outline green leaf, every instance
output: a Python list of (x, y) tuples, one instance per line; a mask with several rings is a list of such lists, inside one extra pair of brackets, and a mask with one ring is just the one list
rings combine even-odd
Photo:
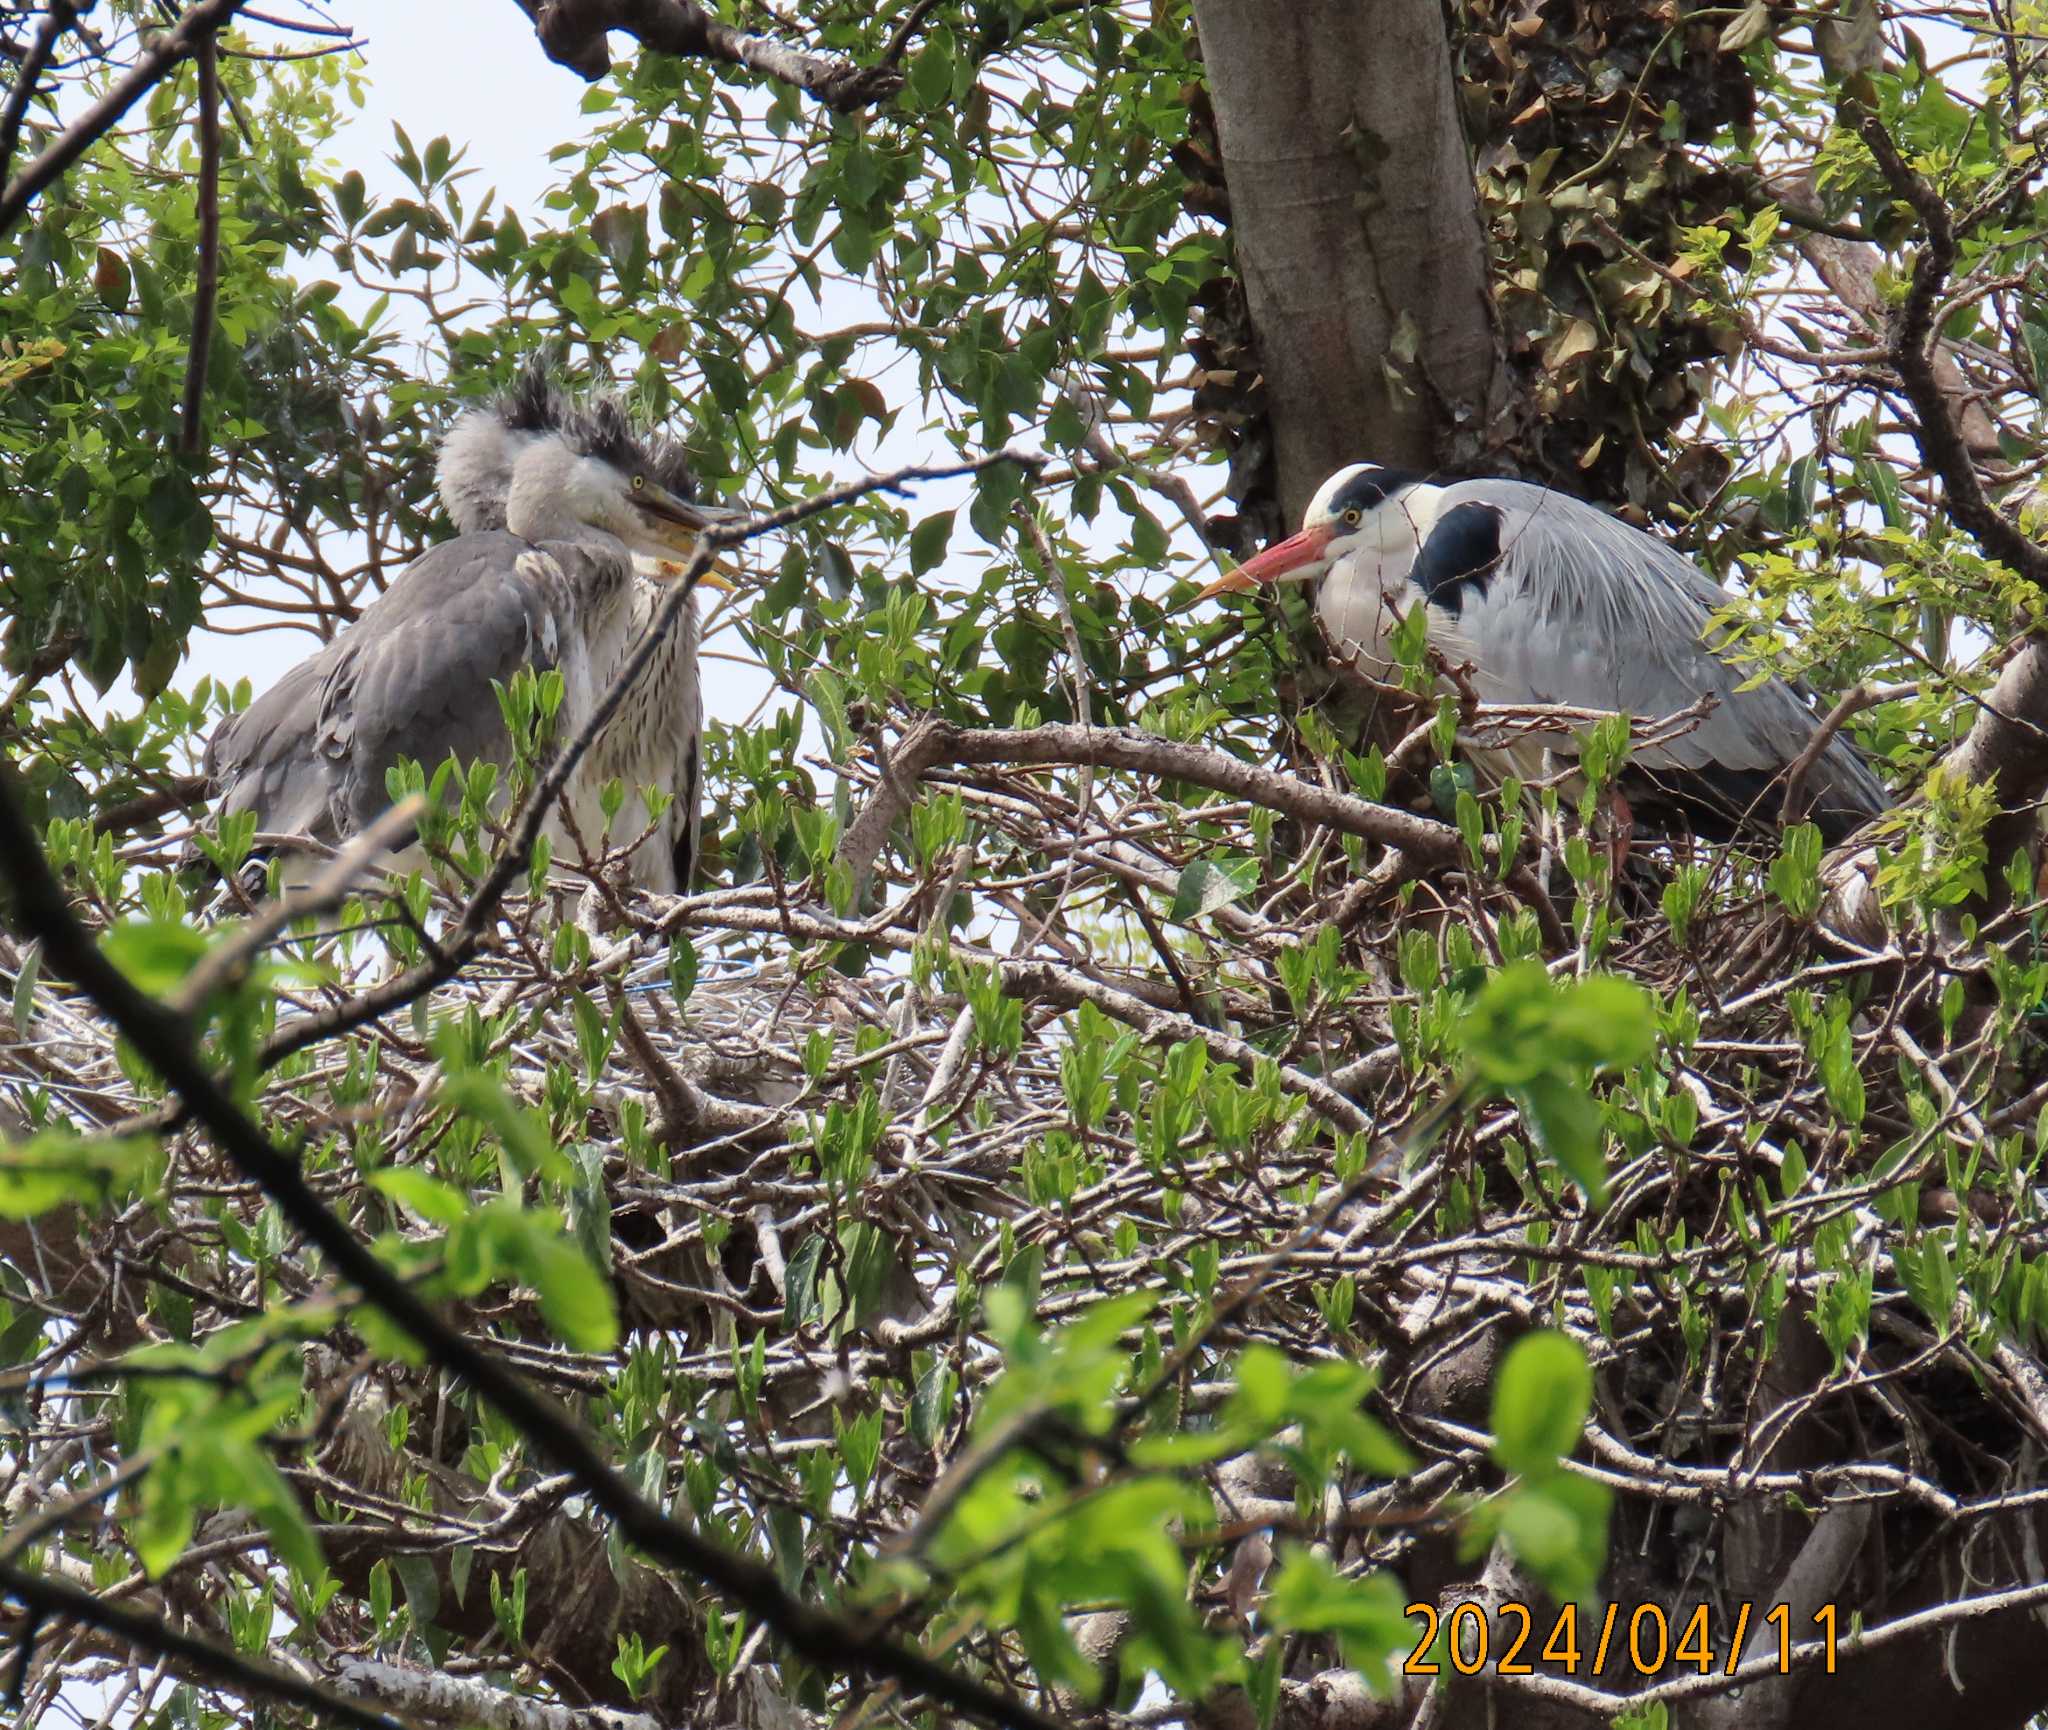
[(1269, 1730), (1277, 1714), (1287, 1644), (1279, 1638), (1268, 1638), (1258, 1659), (1249, 1667), (1245, 1685), (1259, 1730)]
[(1642, 988), (1607, 974), (1561, 983), (1553, 979), (1541, 963), (1530, 959), (1505, 967), (1490, 979), (1461, 1022), (1457, 1035), (1476, 1079), (1496, 1087), (1514, 1087), (1537, 1075), (1568, 1072), (1581, 1066), (1627, 1068), (1649, 1057), (1655, 1046), (1654, 1004)]
[(927, 108), (939, 106), (950, 97), (953, 85), (955, 59), (950, 32), (936, 31), (911, 63), (906, 80), (910, 94), (920, 106)]
[(1184, 868), (1179, 877), (1169, 917), (1174, 923), (1187, 923), (1198, 917), (1239, 900), (1257, 887), (1259, 872), (1258, 862), (1250, 857), (1197, 858)]
[(804, 1238), (786, 1264), (784, 1279), (784, 1326), (792, 1330), (799, 1329), (817, 1319), (819, 1308), (816, 1288), (818, 1272), (826, 1246), (824, 1234), (814, 1232)]
[(163, 1461), (145, 1477), (139, 1499), (139, 1512), (125, 1524), (128, 1539), (149, 1578), (160, 1578), (185, 1550), (196, 1524), (197, 1505), (170, 1461)]
[(14, 991), (12, 1006), (13, 1020), (17, 1038), (26, 1042), (35, 1017), (35, 992), (40, 975), (42, 956), (42, 943), (40, 937), (29, 944), (23, 953)]
[(85, 1139), (63, 1131), (46, 1131), (25, 1142), (0, 1146), (0, 1218), (29, 1220), (66, 1203), (97, 1207), (117, 1192), (136, 1187), (151, 1187), (150, 1172), (162, 1162), (156, 1144), (139, 1137)]
[(582, 1352), (609, 1352), (618, 1345), (619, 1325), (610, 1284), (578, 1248), (554, 1233), (540, 1230), (531, 1235), (523, 1272), (536, 1290), (544, 1317), (565, 1343)]
[(844, 546), (835, 541), (827, 541), (820, 545), (817, 570), (831, 599), (842, 601), (852, 596), (857, 586), (857, 573), (850, 555)]
[(928, 516), (916, 525), (910, 539), (910, 569), (913, 576), (921, 575), (937, 566), (945, 557), (953, 530), (956, 512), (950, 510)]
[(1555, 1472), (1560, 1461), (1579, 1445), (1592, 1404), (1593, 1375), (1583, 1347), (1569, 1337), (1552, 1330), (1524, 1336), (1509, 1352), (1496, 1378), (1492, 1404), (1493, 1458), (1507, 1471), (1532, 1476)]
[(678, 934), (671, 940), (667, 970), (669, 986), (678, 1009), (690, 999), (699, 975), (699, 957), (695, 946), (687, 936)]
[(805, 683), (825, 737), (828, 754), (834, 763), (845, 763), (852, 739), (843, 682), (827, 668), (819, 667), (812, 671)]
[(1819, 829), (1811, 823), (1800, 823), (1786, 829), (1781, 839), (1781, 852), (1769, 868), (1769, 881), (1772, 892), (1794, 919), (1807, 922), (1817, 914), (1821, 899), (1820, 870), (1822, 839)]
[(1275, 1627), (1284, 1631), (1336, 1635), (1345, 1664), (1356, 1670), (1376, 1695), (1392, 1691), (1395, 1661), (1413, 1646), (1413, 1632), (1405, 1614), (1406, 1594), (1390, 1574), (1376, 1573), (1350, 1580), (1338, 1574), (1327, 1558), (1299, 1544), (1288, 1544), (1268, 1590), (1264, 1612)]
[(1561, 1602), (1591, 1599), (1607, 1562), (1612, 1495), (1605, 1485), (1572, 1473), (1557, 1473), (1539, 1480), (1520, 1482), (1504, 1494), (1498, 1513), (1499, 1530), (1520, 1562), (1534, 1574), (1552, 1598)]
[(432, 1622), (440, 1606), (439, 1583), (431, 1557), (417, 1552), (403, 1551), (395, 1553), (389, 1558), (405, 1590), (407, 1603), (411, 1610), (415, 1626), (424, 1627)]
[(103, 951), (139, 989), (160, 997), (178, 986), (207, 951), (210, 939), (204, 930), (188, 923), (159, 920), (128, 920), (114, 927), (103, 940)]
[(467, 1196), (446, 1183), (417, 1168), (392, 1166), (369, 1173), (367, 1181), (371, 1187), (386, 1195), (427, 1224), (449, 1230), (469, 1216), (470, 1206)]
[(1537, 1143), (1596, 1204), (1605, 1204), (1606, 1173), (1599, 1111), (1585, 1087), (1555, 1075), (1537, 1075), (1509, 1091), (1528, 1124)]

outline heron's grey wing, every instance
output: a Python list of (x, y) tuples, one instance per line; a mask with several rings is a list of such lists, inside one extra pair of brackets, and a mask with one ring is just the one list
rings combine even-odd
[[(1700, 725), (1670, 742), (1641, 749), (1636, 760), (1643, 769), (1726, 779), (1725, 792), (1747, 809), (1811, 742), (1820, 720), (1813, 709), (1782, 679), (1741, 690), (1747, 673), (1716, 656), (1707, 637), (1710, 618), (1729, 598), (1719, 586), (1673, 548), (1581, 501), (1518, 481), (1477, 481), (1445, 488), (1433, 531), (1415, 565), (1426, 586), (1433, 569), (1454, 579), (1431, 598), (1452, 638), (1469, 644), (1485, 693), (1504, 701), (1545, 701), (1624, 711), (1641, 719), (1670, 715), (1711, 694), (1717, 703)], [(1885, 793), (1853, 745), (1839, 733), (1809, 770), (1807, 785), (1816, 821), (1826, 830), (1843, 831), (1886, 808)], [(1492, 516), (1498, 551), (1488, 566), (1472, 557), (1486, 531), (1478, 513)], [(1431, 545), (1441, 533), (1452, 543), (1433, 561)]]
[(331, 769), (315, 748), (321, 689), (341, 646), (338, 639), (289, 670), (245, 709), (223, 720), (209, 739), (202, 766), (221, 815), (255, 812), (259, 832), (300, 835), (331, 843), (337, 838), (330, 813)]
[(334, 820), (345, 833), (359, 830), (390, 805), (386, 773), (404, 755), (431, 772), (446, 758), (504, 760), (507, 735), (493, 681), (507, 682), (525, 666), (544, 670), (556, 664), (572, 623), (569, 584), (555, 559), (512, 534), (496, 531), (460, 536), (425, 552), (349, 631), (322, 687), (316, 749), (330, 768)]

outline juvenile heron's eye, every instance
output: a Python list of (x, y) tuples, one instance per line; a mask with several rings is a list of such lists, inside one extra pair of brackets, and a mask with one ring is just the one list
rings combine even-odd
[(1346, 527), (1357, 527), (1362, 520), (1362, 513), (1357, 507), (1347, 509), (1343, 514), (1342, 521)]
[(632, 478), (631, 485), (633, 490), (637, 492), (643, 490), (645, 485), (645, 476), (640, 474), (635, 474)]

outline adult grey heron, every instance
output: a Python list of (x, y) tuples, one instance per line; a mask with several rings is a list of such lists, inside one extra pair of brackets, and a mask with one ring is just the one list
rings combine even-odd
[[(436, 484), (459, 535), (422, 553), (348, 629), (214, 731), (204, 764), (223, 813), (255, 812), (258, 830), (334, 844), (364, 828), (388, 807), (386, 772), (404, 755), (432, 772), (445, 758), (508, 760), (511, 745), (494, 687), (526, 668), (561, 671), (565, 686), (556, 735), (567, 739), (585, 725), (661, 600), (662, 583), (710, 525), (734, 514), (696, 501), (696, 482), (678, 446), (640, 433), (613, 397), (577, 401), (535, 366), (504, 396), (459, 418), (441, 445)], [(699, 848), (701, 705), (695, 608), (689, 606), (563, 794), (575, 835), (592, 851), (626, 846), (629, 881), (658, 894), (687, 889)], [(628, 796), (609, 823), (601, 807), (601, 789), (617, 778)], [(651, 832), (640, 789), (653, 788), (671, 800)], [(557, 809), (547, 820), (561, 857), (568, 830)]]
[[(1774, 677), (1745, 690), (1745, 676), (1714, 652), (1709, 621), (1727, 597), (1716, 583), (1672, 547), (1582, 501), (1524, 482), (1491, 478), (1436, 484), (1416, 473), (1359, 463), (1333, 474), (1312, 499), (1300, 530), (1208, 586), (1200, 597), (1288, 581), (1317, 581), (1316, 613), (1336, 653), (1370, 673), (1385, 670), (1385, 636), (1407, 608), (1426, 607), (1430, 637), (1452, 667), (1469, 662), (1473, 687), (1483, 700), (1509, 704), (1559, 704), (1653, 720), (1683, 711), (1706, 695), (1716, 700), (1696, 728), (1635, 751), (1623, 786), (1638, 802), (1669, 807), (1701, 835), (1723, 839), (1742, 826), (1775, 822), (1787, 773), (1814, 739), (1822, 720), (1792, 686)], [(1854, 746), (1838, 732), (1805, 768), (1807, 814), (1832, 844), (1887, 807), (1884, 791)]]

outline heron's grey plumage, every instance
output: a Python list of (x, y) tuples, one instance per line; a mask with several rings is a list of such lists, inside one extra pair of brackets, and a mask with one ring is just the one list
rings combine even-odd
[[(1639, 746), (1630, 764), (1677, 804), (1733, 822), (1775, 820), (1784, 774), (1812, 742), (1821, 720), (1802, 692), (1774, 677), (1744, 690), (1748, 674), (1717, 654), (1710, 620), (1729, 598), (1717, 584), (1671, 546), (1578, 499), (1524, 482), (1484, 479), (1432, 486), (1416, 477), (1360, 465), (1330, 478), (1306, 519), (1331, 531), (1316, 607), (1326, 633), (1341, 655), (1380, 661), (1397, 611), (1426, 606), (1431, 638), (1451, 664), (1468, 663), (1480, 698), (1506, 704), (1550, 703), (1661, 719), (1710, 696), (1714, 704), (1698, 726), (1664, 742)], [(1813, 820), (1837, 840), (1886, 807), (1885, 792), (1850, 740), (1838, 733), (1809, 766), (1804, 785)]]
[[(523, 670), (559, 671), (565, 684), (557, 737), (572, 737), (593, 714), (659, 604), (662, 585), (636, 572), (629, 543), (637, 500), (689, 501), (695, 488), (678, 448), (638, 436), (615, 402), (577, 403), (531, 369), (506, 398), (463, 417), (443, 442), (436, 480), (451, 518), (464, 533), (421, 554), (350, 628), (215, 731), (205, 763), (225, 811), (255, 811), (259, 830), (334, 842), (367, 826), (388, 806), (387, 773), (403, 755), (432, 772), (444, 759), (506, 761), (511, 750), (496, 690)], [(689, 606), (609, 726), (598, 736), (563, 795), (575, 833), (589, 847), (625, 845), (649, 825), (638, 791), (651, 787), (671, 800), (654, 833), (627, 856), (630, 880), (657, 893), (687, 888), (698, 850), (701, 715), (695, 610)], [(628, 797), (609, 826), (599, 796), (609, 780), (622, 781)], [(549, 813), (561, 858), (568, 828)], [(581, 517), (563, 501), (584, 497)]]
[(335, 645), (331, 645), (293, 667), (245, 709), (223, 720), (211, 737), (205, 754), (204, 771), (219, 797), (219, 816), (255, 812), (260, 830), (270, 833), (299, 835), (331, 845), (339, 839), (328, 804), (327, 776), (315, 752), (313, 731), (294, 718), (315, 712)]

